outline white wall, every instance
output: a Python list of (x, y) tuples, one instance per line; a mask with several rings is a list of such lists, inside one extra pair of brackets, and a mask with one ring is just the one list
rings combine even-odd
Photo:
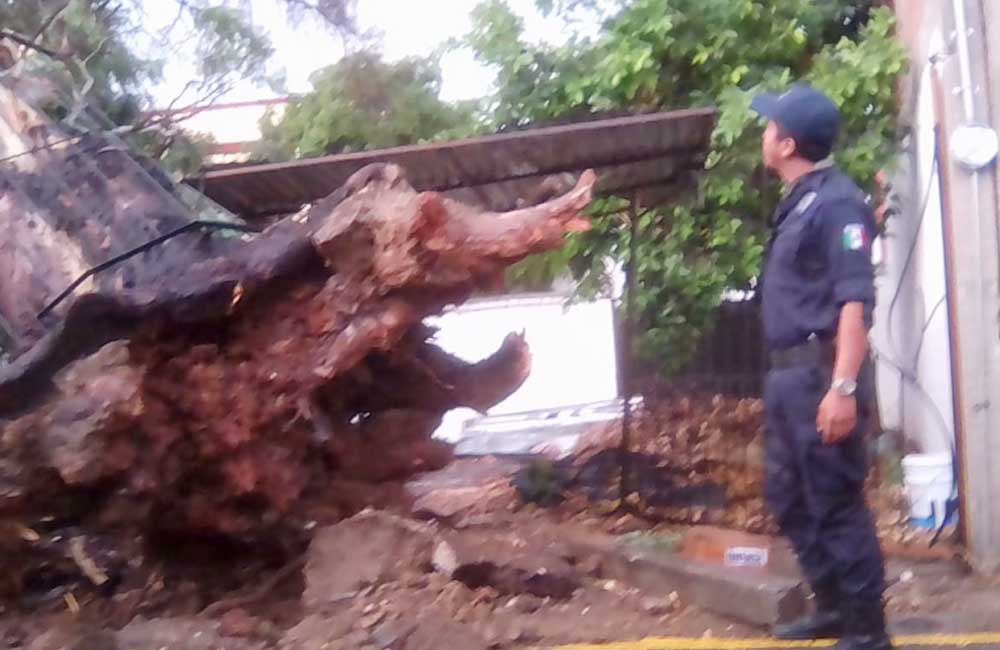
[[(531, 374), (522, 387), (507, 399), (489, 411), (492, 416), (614, 400), (618, 397), (618, 374), (615, 345), (612, 301), (607, 299), (567, 305), (567, 296), (547, 294), (503, 297), (499, 299), (475, 300), (427, 321), (430, 325), (440, 328), (435, 340), (443, 349), (469, 361), (477, 361), (492, 354), (509, 332), (524, 332), (532, 357)], [(468, 409), (459, 409), (449, 414), (437, 436), (452, 440), (457, 436), (463, 421), (477, 414)]]
[[(900, 430), (920, 451), (935, 452), (950, 450), (954, 437), (949, 336), (946, 304), (938, 304), (946, 293), (941, 201), (935, 159), (935, 118), (929, 65), (924, 67), (919, 82), (908, 152), (894, 181), (894, 187), (901, 205), (901, 212), (890, 217), (884, 242), (884, 255), (877, 280), (878, 302), (872, 341), (878, 359), (878, 388), (883, 427), (890, 430)], [(915, 376), (916, 383), (903, 379), (894, 364), (900, 365)], [(905, 276), (901, 276), (907, 255), (914, 244), (913, 257)], [(930, 52), (937, 51), (942, 36), (934, 34)], [(900, 286), (894, 308), (889, 307)]]

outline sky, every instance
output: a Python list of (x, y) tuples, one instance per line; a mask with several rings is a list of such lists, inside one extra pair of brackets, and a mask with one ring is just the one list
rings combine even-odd
[[(443, 41), (464, 36), (471, 27), (469, 14), (480, 0), (360, 0), (358, 10), (358, 19), (363, 29), (374, 29), (381, 34), (381, 52), (390, 61), (414, 55), (425, 56), (431, 54)], [(276, 51), (273, 61), (274, 71), (283, 70), (287, 89), (291, 94), (311, 90), (308, 78), (313, 71), (337, 61), (344, 53), (336, 38), (317, 25), (306, 22), (296, 27), (289, 25), (278, 0), (250, 0), (255, 24), (268, 32)], [(491, 71), (478, 63), (468, 51), (457, 51), (445, 56), (442, 62), (442, 98), (451, 101), (482, 97), (489, 93), (494, 77)], [(562, 22), (555, 18), (546, 18), (537, 11), (533, 0), (507, 0), (510, 7), (524, 19), (527, 38), (534, 42), (560, 43), (564, 39)], [(192, 74), (192, 63), (180, 52), (167, 68), (165, 81), (155, 92), (158, 102), (164, 105), (174, 98)], [(169, 3), (158, 0), (146, 0), (146, 10), (153, 28), (168, 24), (173, 17)], [(226, 97), (223, 101), (243, 101), (276, 96), (271, 90), (243, 84)]]

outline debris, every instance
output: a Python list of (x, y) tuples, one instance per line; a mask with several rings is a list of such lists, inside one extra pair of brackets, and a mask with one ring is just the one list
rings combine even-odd
[[(540, 205), (500, 215), (487, 214), (433, 194), (413, 191), (397, 166), (376, 164), (359, 171), (336, 193), (314, 205), (303, 220), (281, 220), (247, 242), (237, 238), (205, 238), (202, 246), (176, 239), (144, 258), (133, 258), (127, 268), (141, 268), (133, 281), (99, 282), (67, 301), (56, 325), (0, 370), (0, 467), (3, 478), (0, 518), (21, 521), (27, 528), (53, 508), (76, 504), (77, 512), (64, 512), (89, 535), (112, 529), (142, 536), (154, 531), (190, 537), (214, 535), (233, 540), (291, 545), (303, 542), (308, 495), (333, 493), (344, 480), (363, 486), (403, 481), (414, 474), (443, 467), (451, 460), (451, 447), (429, 438), (445, 412), (459, 405), (484, 410), (513, 393), (527, 377), (531, 357), (523, 337), (512, 333), (493, 356), (472, 365), (435, 347), (423, 319), (497, 282), (507, 267), (529, 255), (562, 246), (565, 231), (589, 202), (595, 175), (587, 172), (571, 193)], [(361, 509), (358, 503), (346, 501), (337, 519)], [(115, 522), (105, 521), (113, 504), (130, 503), (132, 508), (114, 507)], [(4, 554), (3, 563), (22, 563), (21, 557)], [(86, 491), (87, 500), (69, 498)]]
[(305, 572), (306, 585), (302, 600), (307, 608), (317, 608), (369, 586), (374, 586), (387, 581), (401, 580), (423, 572), (423, 567), (430, 566), (434, 545), (434, 533), (432, 528), (424, 524), (379, 511), (362, 513), (333, 526), (317, 530), (310, 546)]
[(226, 612), (220, 619), (220, 631), (222, 635), (233, 637), (251, 637), (255, 635), (258, 629), (260, 622), (256, 619), (248, 614), (245, 609), (235, 608)]
[[(505, 510), (508, 506), (516, 503), (517, 498), (508, 478), (499, 478), (484, 484), (462, 487), (451, 487), (436, 489), (418, 497), (413, 505), (413, 512), (420, 517), (427, 517), (449, 523), (456, 527), (474, 525), (476, 520), (489, 513)], [(460, 460), (456, 463), (463, 463), (468, 461)]]
[(643, 610), (649, 614), (656, 616), (662, 616), (671, 612), (674, 608), (674, 602), (668, 599), (658, 598), (653, 598), (649, 597), (642, 600), (642, 604)]
[(84, 575), (96, 586), (101, 586), (108, 582), (109, 579), (106, 573), (99, 568), (91, 557), (87, 555), (85, 548), (85, 539), (81, 537), (75, 537), (70, 540), (70, 550), (73, 559)]
[(472, 626), (456, 623), (439, 616), (429, 615), (418, 620), (415, 628), (407, 637), (405, 642), (399, 650), (439, 650), (444, 647), (466, 650), (487, 650), (487, 642)]
[(221, 631), (221, 623), (192, 618), (172, 618), (167, 617), (156, 619), (135, 619), (117, 633), (117, 648), (124, 650), (205, 650), (263, 650), (264, 644), (249, 641), (245, 638), (224, 636)]
[(566, 470), (559, 467), (552, 461), (545, 459), (539, 459), (532, 462), (515, 474), (512, 481), (523, 503), (533, 503), (545, 507), (557, 505), (564, 500), (564, 493), (570, 483), (570, 475)]
[(774, 539), (768, 536), (756, 535), (740, 531), (707, 526), (697, 526), (686, 529), (678, 551), (683, 556), (695, 561), (706, 562), (729, 567), (766, 568), (773, 553)]
[(19, 536), (22, 540), (32, 543), (40, 541), (41, 537), (36, 531), (20, 524), (16, 524)]
[(451, 576), (457, 569), (459, 565), (458, 559), (454, 550), (447, 542), (441, 541), (435, 548), (432, 557), (432, 563), (435, 569), (441, 573)]
[(64, 594), (63, 598), (69, 612), (75, 615), (79, 614), (81, 610), (79, 603), (76, 598), (72, 592), (68, 592)]
[(81, 620), (75, 616), (71, 618), (61, 618), (45, 632), (41, 634), (25, 647), (29, 650), (123, 650), (127, 646), (122, 646), (113, 632), (108, 632), (89, 622)]
[[(364, 638), (352, 632), (352, 627), (355, 621), (353, 615), (345, 611), (338, 611), (327, 609), (321, 614), (312, 613), (307, 615), (296, 625), (287, 631), (282, 638), (278, 647), (282, 650), (316, 650), (320, 648), (348, 648), (347, 643), (354, 641), (359, 642), (354, 646), (360, 645)], [(383, 644), (382, 648), (391, 647)]]
[(272, 592), (276, 587), (296, 573), (302, 570), (306, 558), (301, 557), (290, 562), (254, 587), (250, 592), (218, 600), (207, 607), (200, 614), (207, 618), (213, 617), (219, 613), (251, 605), (264, 598)]
[(454, 567), (446, 575), (472, 589), (491, 587), (501, 594), (514, 595), (523, 594), (560, 599), (568, 599), (579, 586), (581, 577), (576, 569), (560, 554), (547, 547), (530, 545), (515, 535), (503, 535), (493, 531), (480, 531), (471, 529), (448, 536), (447, 551), (442, 550), (440, 554), (446, 562), (446, 568)]
[(530, 594), (521, 594), (512, 598), (507, 602), (506, 607), (525, 614), (531, 614), (537, 611), (542, 607), (543, 601), (541, 598)]
[(385, 619), (386, 612), (382, 611), (376, 611), (361, 618), (360, 621), (361, 626), (366, 629), (371, 629), (373, 628)]

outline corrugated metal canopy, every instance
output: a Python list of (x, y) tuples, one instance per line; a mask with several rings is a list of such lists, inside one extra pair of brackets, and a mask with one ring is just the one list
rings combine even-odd
[(292, 212), (337, 190), (349, 176), (366, 165), (381, 162), (398, 164), (406, 170), (410, 181), (419, 191), (438, 191), (500, 211), (535, 202), (541, 181), (555, 176), (558, 186), (590, 167), (598, 173), (598, 192), (605, 194), (665, 190), (676, 192), (678, 185), (702, 168), (715, 118), (713, 109), (696, 109), (601, 120), (526, 130), (462, 140), (321, 157), (282, 163), (261, 164), (211, 170), (186, 181), (223, 206), (247, 219)]

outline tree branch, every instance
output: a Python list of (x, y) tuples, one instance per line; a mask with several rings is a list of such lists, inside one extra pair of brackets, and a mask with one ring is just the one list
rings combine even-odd
[(354, 0), (342, 0), (334, 5), (330, 0), (313, 2), (306, 0), (282, 0), (290, 12), (301, 11), (315, 14), (329, 26), (335, 28), (342, 38), (350, 35), (359, 36), (359, 30), (351, 10)]
[(70, 5), (70, 0), (66, 0), (63, 4), (52, 13), (42, 24), (36, 32), (32, 40), (36, 43), (40, 42), (43, 35), (52, 25), (58, 18)]
[(65, 61), (69, 59), (70, 55), (62, 53), (35, 42), (35, 40), (25, 35), (6, 29), (0, 28), (0, 37), (8, 39), (24, 47), (46, 55), (56, 60)]
[(190, 6), (187, 0), (177, 0), (177, 13), (171, 23), (160, 30), (160, 38), (165, 42), (168, 40), (169, 36), (174, 30), (180, 22), (186, 10), (190, 9)]
[(77, 66), (81, 74), (84, 78), (84, 82), (79, 92), (74, 89), (74, 105), (70, 114), (66, 117), (64, 121), (71, 126), (78, 128), (76, 121), (80, 115), (88, 106), (88, 101), (87, 97), (94, 86), (95, 81), (87, 67), (92, 58), (98, 54), (105, 46), (111, 36), (104, 36), (94, 50), (83, 59), (73, 61)]

